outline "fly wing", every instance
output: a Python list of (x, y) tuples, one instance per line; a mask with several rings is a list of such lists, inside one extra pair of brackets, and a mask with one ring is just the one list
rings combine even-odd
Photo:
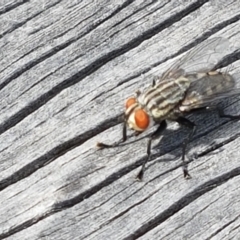
[(196, 47), (190, 51), (180, 59), (177, 61), (165, 72), (163, 74), (160, 81), (170, 78), (177, 78), (186, 74), (186, 73), (207, 72), (211, 71), (213, 68), (219, 61), (222, 58), (229, 52), (229, 47), (230, 45), (228, 40), (224, 38), (219, 37), (215, 38), (209, 39), (200, 44)]
[[(200, 73), (187, 76), (186, 77), (191, 79), (191, 84), (188, 89), (184, 99), (181, 103), (179, 107), (180, 111), (187, 112), (197, 108), (210, 106), (214, 104), (224, 98), (240, 94), (240, 78), (239, 80), (240, 74), (231, 75), (227, 73), (222, 73), (214, 71), (215, 72), (204, 73)], [(193, 80), (194, 78), (200, 80)]]

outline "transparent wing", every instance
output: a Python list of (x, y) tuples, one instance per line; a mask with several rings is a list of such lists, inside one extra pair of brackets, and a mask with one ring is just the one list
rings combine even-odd
[(161, 78), (161, 81), (170, 78), (176, 78), (186, 73), (207, 72), (212, 70), (213, 68), (219, 61), (222, 58), (228, 53), (230, 49), (229, 47), (230, 45), (228, 40), (224, 38), (220, 37), (209, 39), (200, 44), (185, 55), (180, 59), (173, 64), (166, 72), (164, 72)]

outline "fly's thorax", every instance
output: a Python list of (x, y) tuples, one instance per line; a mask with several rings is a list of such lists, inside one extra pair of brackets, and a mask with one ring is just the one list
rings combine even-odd
[(155, 121), (159, 121), (167, 118), (168, 116), (174, 109), (184, 97), (186, 92), (190, 85), (190, 83), (189, 79), (184, 77), (185, 76), (180, 76), (179, 78), (175, 79), (168, 79), (164, 81), (161, 81), (157, 84), (146, 91), (140, 95), (138, 99), (140, 104), (146, 108)]
[(151, 117), (148, 113), (140, 104), (137, 100), (136, 98), (129, 98), (126, 103), (125, 120), (129, 128), (134, 130), (138, 132), (142, 132), (146, 130), (149, 127), (153, 125), (153, 122)]

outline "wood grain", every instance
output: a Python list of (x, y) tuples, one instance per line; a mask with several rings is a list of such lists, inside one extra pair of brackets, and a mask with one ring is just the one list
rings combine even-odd
[[(198, 126), (197, 132), (189, 146), (189, 170), (193, 178), (187, 181), (183, 179), (180, 159), (182, 139), (186, 136), (186, 130), (178, 130), (178, 125), (170, 123), (161, 141), (154, 140), (152, 160), (148, 163), (143, 182), (137, 182), (135, 178), (146, 155), (146, 139), (140, 136), (136, 138), (129, 132), (129, 139), (127, 143), (115, 148), (99, 150), (96, 146), (97, 141), (112, 143), (121, 139), (121, 116), (125, 100), (137, 90), (151, 84), (153, 77), (162, 73), (174, 61), (193, 47), (209, 38), (218, 36), (228, 38), (232, 46), (231, 50), (218, 66), (235, 74), (240, 73), (240, 22), (240, 1), (203, 0), (199, 1), (114, 0), (87, 1), (73, 0), (21, 0), (11, 1), (1, 0), (0, 8), (0, 151), (0, 239), (144, 239), (240, 239), (240, 187), (240, 165), (239, 161), (240, 145), (240, 122), (221, 119), (214, 113), (189, 116)], [(224, 102), (225, 110), (230, 114), (240, 114), (239, 100), (235, 98)]]

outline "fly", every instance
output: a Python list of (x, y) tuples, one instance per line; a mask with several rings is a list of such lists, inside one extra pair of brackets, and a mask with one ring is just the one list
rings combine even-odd
[[(222, 110), (218, 108), (216, 103), (224, 98), (232, 96), (240, 93), (240, 88), (237, 86), (236, 77), (226, 72), (214, 71), (213, 69), (215, 65), (224, 55), (229, 46), (228, 40), (223, 38), (213, 38), (206, 41), (199, 45), (177, 61), (165, 72), (157, 80), (153, 80), (152, 86), (142, 92), (138, 92), (136, 97), (132, 97), (127, 100), (125, 105), (126, 109), (124, 114), (123, 135), (122, 141), (124, 142), (127, 138), (127, 126), (138, 134), (144, 131), (153, 125), (158, 125), (158, 128), (149, 136), (147, 147), (147, 158), (143, 163), (140, 171), (137, 176), (140, 181), (143, 177), (145, 166), (151, 156), (151, 148), (152, 140), (160, 137), (167, 126), (166, 120), (174, 121), (183, 126), (189, 128), (189, 133), (183, 142), (181, 158), (183, 162), (183, 173), (185, 178), (191, 177), (188, 171), (185, 159), (185, 154), (187, 146), (195, 132), (196, 128), (195, 123), (184, 117), (194, 111), (206, 109), (217, 109), (220, 117), (225, 117), (231, 119), (240, 119), (240, 116), (226, 115)], [(102, 143), (98, 143), (98, 147), (103, 148), (113, 147), (117, 144), (109, 145)]]

